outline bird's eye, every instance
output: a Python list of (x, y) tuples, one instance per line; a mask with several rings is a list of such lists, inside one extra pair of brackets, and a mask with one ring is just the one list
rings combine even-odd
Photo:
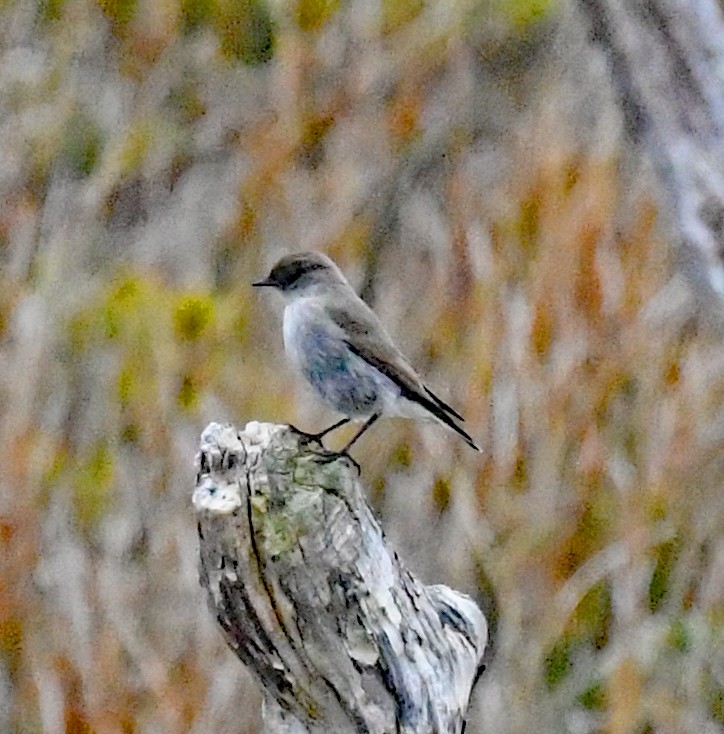
[(323, 265), (318, 263), (296, 262), (281, 267), (272, 272), (272, 276), (283, 288), (288, 288), (294, 285), (304, 275), (315, 270), (324, 269)]
[(284, 286), (287, 287), (295, 283), (302, 275), (305, 270), (296, 263), (279, 269), (279, 272), (273, 274), (274, 279)]

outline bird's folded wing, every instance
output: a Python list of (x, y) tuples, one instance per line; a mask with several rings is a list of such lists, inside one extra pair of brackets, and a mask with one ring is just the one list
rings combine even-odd
[(441, 411), (462, 421), (462, 416), (428, 389), (422, 382), (394, 344), (376, 315), (365, 305), (365, 309), (356, 308), (353, 316), (351, 310), (342, 306), (336, 306), (328, 309), (329, 316), (340, 328), (349, 349), (399, 386), (404, 397), (419, 403), (435, 414)]

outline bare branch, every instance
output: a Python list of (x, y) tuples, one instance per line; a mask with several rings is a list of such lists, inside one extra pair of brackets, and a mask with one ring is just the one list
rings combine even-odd
[(724, 22), (721, 7), (715, 0), (576, 0), (587, 21), (590, 37), (604, 49), (609, 59), (625, 122), (624, 128), (631, 142), (644, 144), (668, 198), (668, 208), (682, 243), (689, 274), (724, 299)]

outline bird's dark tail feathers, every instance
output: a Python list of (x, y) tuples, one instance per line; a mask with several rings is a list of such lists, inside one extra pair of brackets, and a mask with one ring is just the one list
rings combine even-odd
[(467, 444), (477, 451), (481, 450), (474, 442), (471, 436), (467, 432), (454, 422), (454, 420), (446, 413), (436, 406), (435, 405), (436, 411), (428, 407), (428, 410), (443, 423), (461, 436)]
[(431, 399), (427, 399), (424, 395), (420, 394), (413, 396), (408, 395), (404, 396), (421, 404), (435, 417), (448, 427), (460, 435), (466, 442), (470, 446), (477, 451), (481, 450), (474, 442), (471, 436), (462, 428), (456, 423), (453, 417), (463, 420), (462, 416), (447, 405), (430, 391), (426, 386), (425, 390)]
[(428, 388), (423, 384), (423, 388), (428, 395), (433, 401), (435, 403), (444, 411), (460, 421), (464, 421), (463, 416), (456, 411), (450, 406), (443, 401)]

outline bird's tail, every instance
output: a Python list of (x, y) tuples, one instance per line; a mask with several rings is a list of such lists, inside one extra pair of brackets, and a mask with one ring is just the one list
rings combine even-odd
[(452, 430), (462, 437), (468, 445), (477, 451), (481, 449), (476, 445), (471, 436), (443, 411), (439, 409), (439, 413), (431, 411), (444, 425)]
[(418, 395), (417, 400), (440, 422), (463, 438), (467, 444), (477, 451), (481, 450), (475, 443), (472, 438), (463, 428), (459, 426), (455, 419), (463, 420), (462, 416), (445, 403), (431, 392), (428, 388), (423, 386), (425, 390), (431, 399), (426, 398), (424, 395)]

